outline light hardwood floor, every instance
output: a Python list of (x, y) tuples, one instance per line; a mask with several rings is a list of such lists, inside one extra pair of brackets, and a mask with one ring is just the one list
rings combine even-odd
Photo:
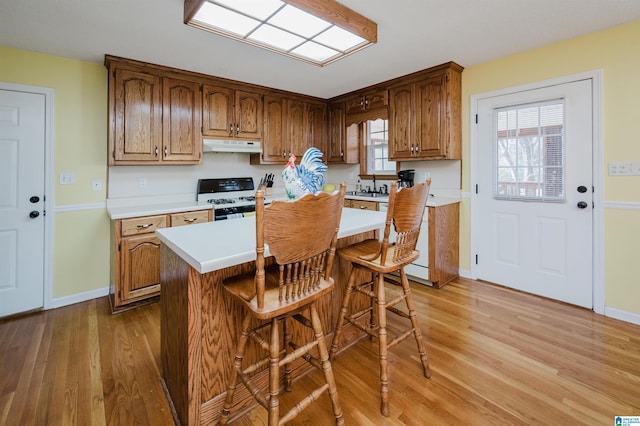
[[(377, 347), (366, 338), (336, 357), (333, 366), (346, 423), (353, 425), (405, 424), (410, 425), (518, 425), (533, 424), (556, 425), (614, 425), (614, 415), (640, 415), (640, 326), (606, 318), (586, 310), (480, 282), (458, 279), (438, 290), (414, 284), (412, 288), (432, 369), (432, 379), (423, 378), (414, 343), (410, 338), (390, 350), (390, 416), (386, 419), (379, 414)], [(157, 303), (112, 316), (106, 297), (63, 308), (0, 321), (0, 425), (173, 425), (170, 406), (164, 395), (160, 377), (160, 348), (159, 307)], [(331, 425), (329, 398), (325, 394), (292, 424)], [(292, 395), (285, 395), (283, 405), (299, 391), (306, 393), (321, 375), (315, 373), (295, 383)], [(239, 420), (238, 425), (266, 424), (264, 410), (257, 408)]]

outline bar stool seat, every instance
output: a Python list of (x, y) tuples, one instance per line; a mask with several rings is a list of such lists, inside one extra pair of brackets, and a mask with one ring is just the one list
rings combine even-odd
[[(232, 277), (223, 281), (225, 293), (241, 304), (245, 311), (220, 420), (221, 425), (230, 422), (234, 395), (240, 380), (259, 404), (267, 409), (269, 426), (288, 423), (326, 391), (331, 399), (333, 415), (336, 425), (344, 425), (344, 420), (316, 302), (333, 291), (334, 281), (330, 276), (334, 259), (337, 236), (346, 187), (344, 183), (332, 194), (306, 195), (295, 201), (275, 200), (265, 208), (263, 191), (256, 192), (256, 269), (254, 273)], [(283, 381), (286, 392), (292, 388), (291, 363), (300, 358), (323, 372), (325, 383), (310, 393), (280, 417), (279, 395)], [(267, 356), (245, 366), (243, 362), (250, 339), (256, 343), (258, 348), (267, 352)], [(268, 390), (261, 389), (256, 383), (255, 375), (268, 369)], [(314, 332), (292, 332), (292, 319)], [(265, 245), (275, 260), (272, 265), (265, 267)], [(312, 335), (312, 341), (293, 341), (292, 334), (299, 340)], [(283, 366), (283, 378), (279, 373)]]
[[(351, 263), (352, 268), (350, 273), (330, 350), (330, 358), (333, 358), (339, 349), (340, 336), (346, 321), (371, 336), (378, 339), (380, 374), (381, 413), (385, 416), (389, 416), (389, 388), (388, 349), (396, 345), (412, 334), (415, 338), (424, 376), (430, 378), (430, 367), (419, 324), (416, 315), (411, 291), (404, 267), (417, 259), (420, 254), (416, 247), (426, 203), (430, 188), (431, 180), (427, 179), (425, 183), (398, 190), (395, 181), (391, 186), (383, 240), (369, 239), (338, 250), (338, 256)], [(402, 290), (402, 294), (388, 301), (385, 290), (385, 274), (399, 271)], [(411, 327), (398, 332), (393, 336), (388, 336), (387, 323), (387, 311), (410, 321)], [(356, 292), (366, 295), (370, 302), (368, 307), (356, 312), (351, 312), (350, 307), (352, 295)], [(360, 284), (356, 283), (358, 270), (371, 273), (373, 280)], [(402, 301), (406, 303), (407, 312), (394, 307)], [(395, 241), (390, 242), (392, 224), (395, 230)]]

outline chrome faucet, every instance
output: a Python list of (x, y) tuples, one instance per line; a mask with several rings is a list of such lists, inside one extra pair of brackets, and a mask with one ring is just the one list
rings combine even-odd
[(375, 174), (372, 175), (373, 183), (373, 192), (377, 192), (376, 185), (376, 179)]

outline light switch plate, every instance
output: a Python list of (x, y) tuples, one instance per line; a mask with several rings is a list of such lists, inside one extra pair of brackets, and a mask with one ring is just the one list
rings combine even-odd
[(73, 184), (75, 183), (75, 174), (70, 172), (65, 172), (60, 174), (60, 182), (59, 180), (60, 185), (64, 185)]
[(609, 176), (640, 176), (640, 162), (610, 162), (608, 166), (609, 166)]

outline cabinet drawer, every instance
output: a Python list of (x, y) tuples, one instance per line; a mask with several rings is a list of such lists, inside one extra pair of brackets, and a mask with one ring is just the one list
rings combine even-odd
[(203, 210), (197, 211), (178, 213), (170, 214), (170, 226), (173, 227), (193, 224), (196, 223), (203, 223), (209, 221), (209, 210)]
[(351, 208), (353, 208), (365, 210), (378, 211), (378, 202), (371, 201), (357, 200), (351, 200)]
[(123, 237), (127, 236), (144, 234), (148, 233), (152, 233), (159, 228), (163, 228), (167, 226), (167, 219), (166, 215), (159, 215), (157, 216), (150, 216), (127, 219), (123, 219), (121, 233)]

